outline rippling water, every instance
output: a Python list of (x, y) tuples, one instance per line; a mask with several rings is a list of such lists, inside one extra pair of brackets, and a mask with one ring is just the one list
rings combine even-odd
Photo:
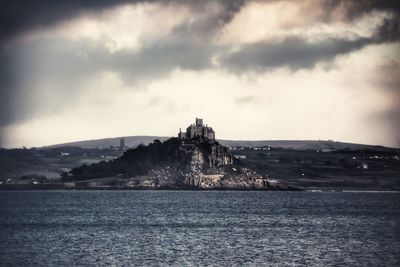
[(146, 266), (163, 265), (184, 266), (225, 265), (229, 266), (292, 265), (317, 266), (337, 265), (341, 266), (399, 266), (400, 248), (400, 193), (330, 193), (290, 192), (166, 191), (30, 191), (4, 192), (0, 194), (0, 266), (7, 266), (57, 266), (70, 265), (109, 266), (133, 265)]

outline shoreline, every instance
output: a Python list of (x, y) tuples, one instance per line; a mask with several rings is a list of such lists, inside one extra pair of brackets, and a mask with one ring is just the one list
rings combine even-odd
[(289, 186), (285, 188), (258, 189), (256, 188), (208, 188), (186, 187), (119, 187), (115, 186), (93, 187), (83, 186), (73, 187), (60, 184), (25, 185), (8, 184), (4, 185), (0, 185), (0, 191), (259, 191), (266, 191), (271, 192), (276, 191), (285, 192), (299, 192), (314, 193), (329, 192), (333, 193), (337, 192), (346, 193), (400, 193), (400, 190), (376, 189), (354, 188), (323, 188), (319, 189), (313, 188), (301, 188)]
[(163, 187), (141, 186), (130, 187), (128, 186), (70, 186), (63, 184), (4, 184), (0, 186), (0, 191), (6, 191), (10, 190), (21, 191), (25, 190), (29, 191), (40, 190), (45, 190), (49, 191), (54, 190), (91, 190), (95, 191), (110, 190), (116, 190), (127, 191), (134, 190), (143, 191), (145, 190), (162, 191), (168, 190), (173, 191), (304, 191), (303, 189), (295, 187), (290, 186), (284, 187), (260, 188), (234, 188), (230, 187), (222, 188), (211, 188), (189, 187), (185, 186), (179, 187)]

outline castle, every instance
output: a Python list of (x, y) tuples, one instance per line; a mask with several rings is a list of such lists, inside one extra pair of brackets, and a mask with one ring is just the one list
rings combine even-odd
[(207, 125), (203, 125), (203, 119), (199, 118), (196, 118), (195, 123), (186, 128), (186, 133), (181, 131), (181, 128), (178, 135), (178, 140), (191, 139), (197, 138), (204, 139), (215, 140), (215, 133), (211, 127), (207, 127)]

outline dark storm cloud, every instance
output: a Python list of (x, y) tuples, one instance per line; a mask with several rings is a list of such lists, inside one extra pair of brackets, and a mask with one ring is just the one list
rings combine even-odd
[(392, 42), (399, 41), (400, 39), (400, 17), (396, 17), (392, 19), (385, 19), (381, 25), (379, 27), (376, 33), (375, 34), (375, 42), (379, 43), (384, 42)]
[(327, 0), (320, 2), (323, 4), (325, 12), (324, 18), (328, 20), (332, 19), (332, 15), (340, 8), (344, 15), (343, 19), (348, 20), (353, 20), (365, 15), (374, 11), (380, 11), (387, 12), (393, 16), (384, 20), (383, 24), (379, 27), (377, 32), (375, 35), (375, 42), (387, 42), (398, 41), (400, 38), (400, 1), (396, 0)]
[(343, 13), (344, 19), (351, 20), (355, 19), (361, 16), (369, 13), (373, 11), (383, 11), (397, 13), (397, 15), (400, 11), (400, 2), (397, 0), (323, 0), (318, 2), (323, 5), (325, 12), (325, 19), (331, 19), (332, 14), (340, 8)]
[(229, 20), (242, 5), (244, 0), (233, 1), (227, 0), (212, 1), (210, 0), (201, 1), (193, 0), (174, 0), (170, 1), (166, 0), (56, 0), (58, 1), (50, 0), (28, 1), (22, 0), (4, 1), (0, 9), (0, 40), (5, 40), (19, 34), (42, 28), (48, 27), (86, 12), (95, 12), (121, 5), (131, 3), (156, 3), (169, 4), (174, 3), (188, 5), (200, 11), (204, 9), (208, 3), (217, 2), (224, 6), (224, 11), (220, 16), (219, 20), (224, 21)]
[(329, 61), (342, 54), (346, 54), (354, 50), (359, 49), (369, 43), (371, 39), (365, 38), (361, 38), (356, 40), (334, 39), (333, 38), (311, 43), (304, 39), (291, 37), (277, 43), (258, 43), (243, 45), (240, 50), (223, 56), (220, 59), (223, 65), (232, 70), (239, 72), (249, 70), (263, 71), (279, 67), (288, 67), (293, 70), (308, 68), (312, 68), (319, 62)]
[(172, 43), (168, 44), (156, 45), (141, 49), (138, 53), (133, 53), (129, 51), (121, 51), (111, 54), (107, 57), (105, 63), (105, 68), (120, 74), (124, 82), (129, 83), (136, 83), (139, 81), (148, 81), (168, 74), (172, 71), (177, 68), (188, 70), (200, 70), (205, 69), (211, 66), (211, 58), (210, 58), (214, 51), (211, 47), (203, 45), (190, 43)]
[[(3, 2), (0, 9), (0, 39), (6, 39), (15, 35), (40, 28), (50, 26), (85, 12), (94, 12), (99, 11), (119, 5), (128, 3), (155, 2), (167, 4), (174, 3), (188, 5), (199, 11), (206, 11), (207, 4), (215, 2), (221, 4), (224, 8), (224, 12), (219, 14), (219, 17), (214, 20), (210, 20), (210, 24), (220, 24), (229, 20), (245, 4), (246, 0), (221, 0), (217, 1), (205, 0), (200, 1), (194, 0), (111, 0), (45, 0), (35, 1), (16, 0)], [(396, 0), (325, 0), (320, 2), (324, 5), (326, 13), (324, 17), (329, 18), (333, 11), (342, 6), (344, 10), (346, 18), (352, 19), (375, 10), (380, 10), (392, 12), (398, 14), (400, 9), (400, 1)], [(275, 2), (280, 0), (260, 0), (263, 2)]]
[(49, 0), (27, 1), (24, 0), (4, 1), (0, 9), (0, 40), (12, 37), (21, 33), (53, 25), (61, 21), (66, 20), (83, 12), (90, 11), (95, 11), (134, 1), (124, 0), (115, 0), (111, 1), (105, 0), (57, 0), (59, 1)]

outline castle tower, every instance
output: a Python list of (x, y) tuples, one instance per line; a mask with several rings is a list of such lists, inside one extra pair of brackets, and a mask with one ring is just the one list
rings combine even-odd
[(203, 119), (199, 118), (196, 118), (196, 124), (194, 125), (199, 126), (201, 126), (202, 128), (203, 124)]

